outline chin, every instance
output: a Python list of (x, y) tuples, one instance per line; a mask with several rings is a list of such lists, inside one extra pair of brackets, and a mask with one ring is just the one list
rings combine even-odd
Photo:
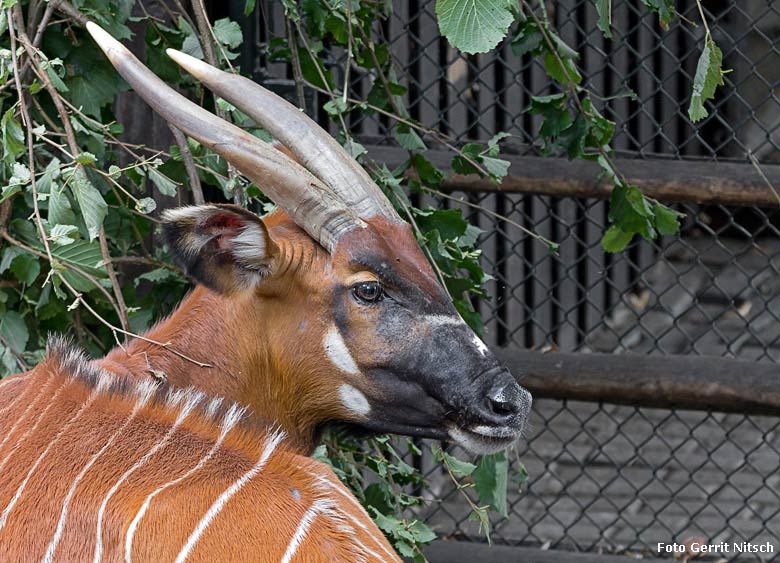
[(520, 438), (521, 432), (510, 429), (493, 429), (489, 434), (473, 430), (483, 430), (479, 427), (472, 430), (453, 426), (448, 429), (448, 436), (451, 442), (461, 447), (470, 453), (482, 455), (487, 454), (497, 453), (504, 450), (510, 446)]

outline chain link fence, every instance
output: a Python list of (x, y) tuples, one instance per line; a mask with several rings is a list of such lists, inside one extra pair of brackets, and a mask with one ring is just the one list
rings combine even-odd
[[(469, 205), (423, 197), (421, 204), (458, 205), (484, 230), (481, 241), (485, 269), (494, 276), (487, 289), (492, 299), (479, 302), (490, 346), (548, 351), (669, 356), (715, 356), (771, 364), (780, 363), (780, 208), (679, 203), (686, 217), (679, 236), (635, 242), (623, 254), (607, 255), (599, 245), (607, 224), (607, 203), (600, 199), (492, 192), (451, 193)], [(537, 399), (527, 439), (518, 444), (513, 470), (524, 464), (529, 478), (523, 483), (510, 483), (509, 519), (493, 518), (493, 542), (566, 550), (659, 556), (656, 544), (689, 540), (770, 543), (780, 550), (780, 417), (629, 406), (567, 400)], [(612, 1), (613, 38), (603, 38), (592, 0), (546, 1), (548, 12), (564, 41), (577, 49), (585, 86), (593, 92), (603, 113), (617, 123), (614, 144), (620, 166), (630, 169), (637, 158), (656, 164), (659, 174), (673, 175), (692, 162), (710, 162), (716, 175), (724, 163), (737, 163), (753, 173), (758, 165), (770, 178), (780, 178), (775, 163), (780, 161), (780, 1), (703, 0), (704, 10), (729, 72), (706, 119), (694, 125), (687, 117), (687, 107), (704, 34), (695, 0), (674, 2), (681, 16), (665, 31), (641, 0)], [(377, 38), (390, 44), (411, 117), (459, 141), (488, 139), (500, 130), (514, 134), (516, 154), (535, 156), (539, 119), (525, 112), (532, 96), (556, 92), (538, 61), (513, 55), (508, 41), (490, 54), (470, 56), (455, 51), (438, 35), (433, 0), (395, 0), (393, 18), (376, 26)], [(418, 462), (427, 473), (429, 504), (424, 517), (440, 534), (467, 541), (484, 541), (467, 503), (427, 452)], [(271, 33), (283, 34), (281, 8), (269, 2), (257, 14), (258, 53)], [(392, 143), (385, 120), (377, 117), (353, 119), (353, 132), (377, 143)], [(561, 244), (558, 257), (519, 230), (517, 223)], [(257, 75), (291, 77), (289, 69), (268, 67), (258, 56)], [(352, 86), (356, 98), (365, 96), (373, 77), (355, 75)], [(328, 55), (337, 64), (339, 52)]]

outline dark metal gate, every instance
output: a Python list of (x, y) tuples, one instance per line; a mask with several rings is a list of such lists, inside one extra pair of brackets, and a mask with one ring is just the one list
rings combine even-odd
[[(707, 0), (703, 4), (729, 73), (709, 117), (695, 125), (685, 112), (703, 36), (694, 0), (675, 2), (683, 17), (664, 31), (640, 0), (613, 0), (614, 38), (606, 40), (598, 29), (591, 0), (548, 1), (547, 7), (563, 39), (578, 50), (585, 83), (600, 99), (604, 114), (617, 123), (614, 146), (619, 168), (647, 193), (687, 213), (681, 235), (652, 242), (636, 242), (620, 255), (605, 254), (598, 243), (606, 225), (606, 187), (591, 164), (541, 157), (534, 143), (540, 120), (524, 111), (531, 97), (555, 91), (538, 62), (513, 56), (507, 44), (488, 55), (467, 56), (452, 50), (437, 33), (433, 0), (396, 0), (392, 20), (376, 24), (376, 34), (391, 44), (412, 117), (460, 141), (488, 138), (500, 130), (515, 134), (510, 175), (499, 189), (475, 178), (450, 177), (443, 187), (462, 203), (430, 198), (431, 205), (460, 205), (484, 231), (481, 243), (486, 270), (496, 278), (487, 287), (494, 299), (479, 304), (491, 346), (500, 348), (505, 361), (527, 374), (526, 383), (537, 396), (531, 431), (517, 452), (530, 478), (511, 494), (509, 519), (494, 521), (494, 542), (559, 550), (658, 556), (656, 544), (687, 540), (773, 542), (776, 557), (780, 543), (780, 208), (780, 59), (780, 1)], [(428, 481), (431, 502), (426, 518), (441, 534), (464, 541), (484, 542), (460, 496), (432, 464)], [(253, 61), (256, 78), (292, 77), (285, 65), (267, 65), (262, 55), (267, 38), (284, 30), (280, 4), (261, 1), (254, 15), (243, 23), (248, 40), (243, 62)], [(406, 154), (392, 145), (382, 118), (353, 121), (354, 134), (364, 137), (371, 157), (390, 164), (402, 162)], [(556, 257), (514, 226), (519, 223), (561, 244)], [(372, 78), (360, 75), (351, 86), (359, 98)], [(431, 149), (429, 159), (446, 163), (451, 156)], [(339, 52), (325, 53), (338, 75)]]

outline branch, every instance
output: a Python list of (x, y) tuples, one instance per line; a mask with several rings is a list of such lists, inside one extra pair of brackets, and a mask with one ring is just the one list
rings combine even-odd
[(168, 125), (171, 132), (178, 147), (190, 182), (190, 186), (193, 193), (193, 199), (194, 203), (200, 205), (205, 203), (204, 197), (201, 184), (195, 165), (194, 160), (185, 136), (179, 129), (169, 123)]
[[(219, 62), (214, 49), (214, 44), (219, 44), (207, 17), (203, 0), (192, 0), (193, 10), (199, 33), (200, 41), (206, 61), (212, 66), (219, 67)], [(235, 182), (234, 195), (234, 203), (243, 207), (246, 207), (246, 196), (243, 187), (237, 182)], [(217, 116), (228, 122), (232, 122), (229, 112), (220, 108), (216, 101), (215, 95), (215, 112)], [(236, 180), (239, 175), (234, 166), (228, 161), (228, 171), (230, 179)], [(232, 67), (225, 56), (225, 58), (232, 71)]]

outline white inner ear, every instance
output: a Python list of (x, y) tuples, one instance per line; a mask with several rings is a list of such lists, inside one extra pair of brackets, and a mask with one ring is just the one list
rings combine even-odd
[(328, 330), (325, 336), (323, 343), (326, 353), (331, 361), (336, 367), (345, 372), (351, 374), (358, 374), (360, 371), (357, 365), (347, 347), (337, 327), (333, 324)]
[(238, 262), (245, 267), (256, 268), (267, 265), (267, 245), (266, 234), (262, 228), (258, 225), (253, 223), (248, 223), (239, 234), (232, 238), (230, 243), (231, 251)]

